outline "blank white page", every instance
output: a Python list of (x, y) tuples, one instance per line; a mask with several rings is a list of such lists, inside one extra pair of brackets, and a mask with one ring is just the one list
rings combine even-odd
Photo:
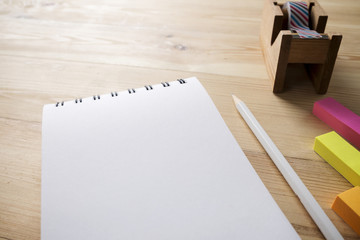
[(196, 78), (188, 78), (183, 85), (178, 81), (170, 82), (167, 88), (161, 84), (152, 86), (152, 91), (141, 88), (135, 89), (136, 93), (120, 92), (114, 98), (110, 94), (102, 95), (100, 99), (86, 98), (81, 102), (69, 101), (57, 107), (53, 104), (44, 106), (42, 129), (42, 181), (41, 236), (43, 240), (116, 239), (190, 240), (269, 239), (300, 239), (263, 184), (229, 130), (206, 91)]

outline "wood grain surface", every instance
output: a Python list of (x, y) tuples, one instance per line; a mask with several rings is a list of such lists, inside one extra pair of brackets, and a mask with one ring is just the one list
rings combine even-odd
[(212, 98), (230, 129), (264, 183), (293, 226), (303, 239), (323, 239), (322, 235), (286, 182), (238, 113), (232, 102), (231, 94), (235, 94), (246, 103), (344, 237), (346, 239), (359, 239), (358, 235), (339, 217), (330, 208), (336, 195), (353, 186), (316, 154), (312, 149), (315, 137), (330, 131), (329, 127), (312, 115), (311, 111), (314, 102), (330, 95), (356, 113), (360, 114), (360, 3), (356, 0), (320, 0), (321, 5), (329, 16), (326, 32), (340, 32), (343, 37), (327, 95), (317, 95), (309, 81), (301, 73), (290, 76), (293, 80), (282, 94), (273, 94), (261, 51), (259, 37), (263, 0), (225, 0), (221, 1), (207, 0), (135, 0), (131, 1), (117, 0), (96, 1), (92, 0), (1, 0), (0, 5), (0, 239), (40, 239), (41, 173), (41, 132), (42, 108), (44, 104), (94, 95), (194, 76), (198, 77)]

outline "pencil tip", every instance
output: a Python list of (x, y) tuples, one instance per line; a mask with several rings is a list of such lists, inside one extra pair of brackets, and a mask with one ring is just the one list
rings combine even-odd
[(240, 102), (242, 101), (233, 94), (232, 95), (233, 99), (235, 104), (239, 102)]

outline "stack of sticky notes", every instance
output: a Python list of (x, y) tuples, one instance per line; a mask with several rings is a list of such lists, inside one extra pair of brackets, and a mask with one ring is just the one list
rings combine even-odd
[[(314, 103), (313, 114), (333, 128), (337, 132), (332, 132), (316, 137), (314, 147), (315, 152), (317, 153), (340, 173), (351, 183), (355, 186), (360, 185), (360, 152), (355, 147), (360, 148), (360, 117), (342, 105), (332, 98), (326, 98)], [(341, 136), (345, 138), (344, 140)], [(350, 143), (354, 145), (353, 147)]]
[(326, 98), (314, 103), (313, 114), (326, 123), (335, 130), (331, 132), (321, 135), (315, 138), (314, 150), (325, 160), (341, 174), (352, 184), (356, 187), (338, 195), (333, 204), (332, 209), (340, 216), (360, 235), (360, 153), (356, 148), (360, 149), (360, 117), (342, 105), (332, 98)]
[(332, 206), (332, 209), (350, 226), (360, 235), (360, 187), (358, 186), (357, 186), (353, 188), (342, 193), (337, 196)]

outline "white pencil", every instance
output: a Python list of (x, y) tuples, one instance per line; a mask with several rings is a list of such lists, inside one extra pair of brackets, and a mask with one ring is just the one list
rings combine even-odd
[(309, 191), (296, 173), (279, 150), (267, 134), (247, 107), (244, 102), (239, 99), (233, 95), (234, 102), (238, 110), (248, 125), (264, 148), (273, 161), (301, 202), (321, 231), (326, 239), (334, 239), (338, 240), (343, 238), (336, 228)]

